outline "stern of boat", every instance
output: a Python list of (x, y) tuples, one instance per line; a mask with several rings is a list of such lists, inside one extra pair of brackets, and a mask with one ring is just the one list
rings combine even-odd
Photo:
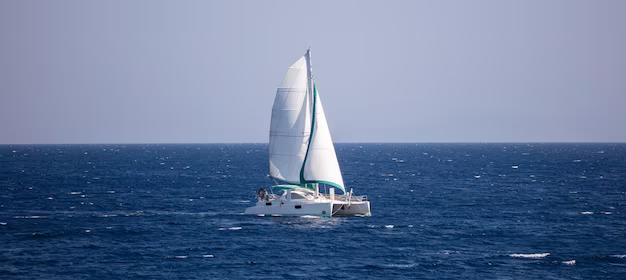
[(345, 203), (343, 202), (337, 203), (333, 203), (333, 216), (371, 216), (370, 203), (369, 201), (362, 201), (358, 202)]

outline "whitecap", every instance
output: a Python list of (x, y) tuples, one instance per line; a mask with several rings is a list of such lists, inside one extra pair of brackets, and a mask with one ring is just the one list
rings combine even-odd
[(187, 256), (174, 256), (174, 258), (180, 259), (184, 259), (189, 257)]
[(575, 159), (577, 160), (573, 160), (573, 162), (581, 162), (581, 160), (579, 159)]
[(610, 255), (610, 257), (619, 258), (626, 258), (626, 255)]
[(243, 228), (241, 227), (232, 227), (228, 228), (219, 228), (219, 230), (240, 230)]
[(88, 229), (84, 231), (86, 232), (87, 233), (91, 232), (92, 231)]
[(482, 177), (479, 175), (475, 175), (474, 177), (478, 179), (478, 178)]
[(586, 215), (590, 215), (594, 213), (595, 212), (587, 211), (583, 211), (585, 212), (581, 212), (581, 214)]
[(0, 222), (1, 227), (2, 226), (6, 226), (8, 224), (5, 222)]
[(34, 219), (49, 218), (46, 216), (16, 216), (13, 218), (20, 219)]
[(385, 225), (385, 228), (390, 229), (394, 228), (394, 225)]
[(81, 194), (81, 192), (70, 192), (71, 195), (76, 195)]
[(320, 216), (305, 215), (300, 217), (303, 218), (315, 218), (313, 219), (317, 218), (320, 218)]
[(266, 215), (264, 214), (257, 214), (258, 217), (263, 217)]
[(516, 165), (513, 165), (512, 167), (513, 169), (517, 169), (520, 167)]
[(606, 212), (604, 212), (604, 214), (609, 215), (613, 213), (608, 211)]
[(202, 255), (203, 258), (211, 258), (215, 257), (215, 256), (211, 254), (206, 254), (208, 255)]
[(409, 268), (417, 266), (417, 264), (385, 264), (381, 266), (383, 266), (389, 268)]
[(542, 258), (546, 257), (550, 255), (550, 253), (536, 253), (532, 254), (509, 254), (510, 257), (519, 258), (530, 258), (535, 259)]
[(570, 260), (568, 261), (563, 261), (562, 263), (566, 265), (574, 265), (576, 264), (576, 260)]

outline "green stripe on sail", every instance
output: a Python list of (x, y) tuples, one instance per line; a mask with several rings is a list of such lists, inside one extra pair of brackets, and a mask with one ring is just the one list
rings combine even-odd
[(313, 100), (312, 115), (312, 119), (310, 133), (308, 141), (307, 149), (303, 163), (300, 173), (300, 178), (301, 184), (303, 183), (307, 183), (307, 182), (304, 177), (304, 170), (308, 156), (312, 138), (314, 134), (315, 120), (317, 92), (315, 84), (313, 86)]
[[(339, 185), (339, 184), (328, 181), (316, 180), (306, 180), (304, 177), (304, 170), (308, 156), (312, 138), (314, 134), (315, 121), (316, 117), (315, 118), (316, 111), (317, 91), (315, 83), (313, 86), (313, 99), (312, 120), (310, 134), (308, 146), (300, 173), (300, 178), (301, 184), (305, 184), (305, 186), (312, 183), (324, 184), (331, 185), (341, 190), (345, 193), (345, 188)], [(314, 186), (311, 188), (314, 189)]]

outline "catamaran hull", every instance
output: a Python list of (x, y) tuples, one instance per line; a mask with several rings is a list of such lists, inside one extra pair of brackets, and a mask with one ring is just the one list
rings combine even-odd
[(369, 201), (355, 202), (349, 204), (336, 201), (324, 203), (304, 203), (282, 202), (274, 201), (273, 203), (265, 202), (257, 203), (257, 205), (246, 209), (244, 214), (249, 215), (278, 216), (321, 216), (325, 217), (336, 216), (371, 216)]
[(357, 202), (337, 204), (333, 204), (333, 216), (371, 216), (370, 205), (370, 201), (364, 201), (360, 202)]
[(317, 203), (313, 204), (299, 203), (292, 203), (286, 202), (282, 203), (278, 201), (274, 201), (273, 203), (267, 202), (257, 203), (257, 205), (246, 209), (244, 214), (249, 215), (264, 215), (268, 216), (272, 215), (287, 216), (332, 216), (332, 203)]

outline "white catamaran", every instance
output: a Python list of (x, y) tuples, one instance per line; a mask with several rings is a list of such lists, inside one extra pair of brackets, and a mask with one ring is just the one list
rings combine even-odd
[[(289, 67), (285, 78), (278, 88), (273, 106), (270, 129), (269, 154), (270, 178), (286, 183), (272, 186), (269, 194), (264, 188), (258, 191), (255, 206), (246, 209), (245, 214), (255, 215), (338, 216), (370, 216), (370, 204), (366, 196), (353, 196), (352, 191), (346, 192), (341, 172), (318, 91), (313, 78), (311, 62), (311, 53), (309, 48), (304, 56)], [(335, 194), (335, 188), (342, 191), (343, 195)], [(327, 192), (321, 193), (321, 184)], [(273, 192), (283, 192), (280, 195)]]

